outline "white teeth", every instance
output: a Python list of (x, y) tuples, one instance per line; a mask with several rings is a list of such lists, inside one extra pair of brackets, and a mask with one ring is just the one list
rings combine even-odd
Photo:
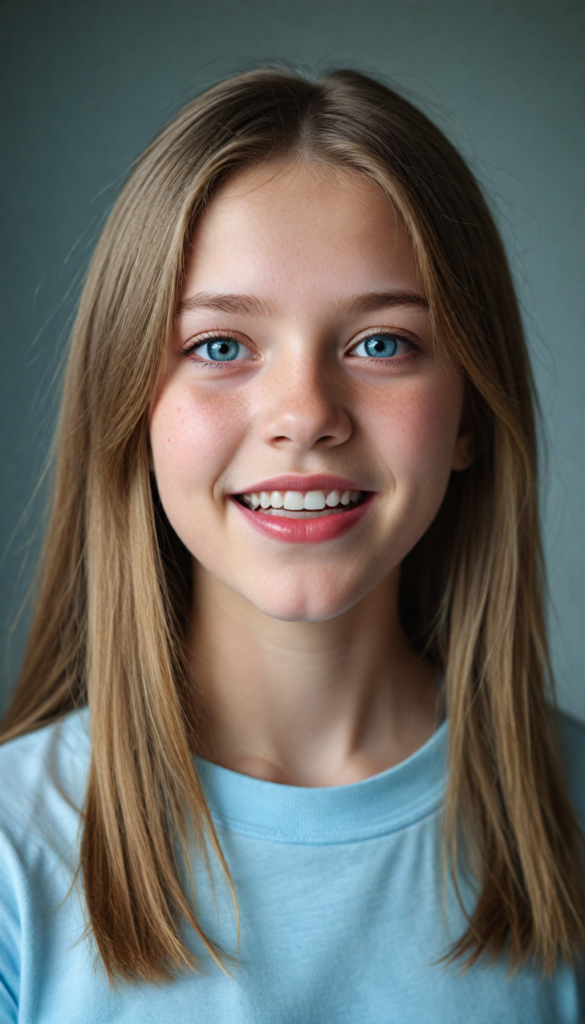
[(304, 499), (302, 492), (286, 491), (284, 499), (284, 508), (288, 510), (301, 510), (305, 508)]
[(345, 506), (360, 499), (362, 492), (358, 490), (345, 490), (341, 493), (338, 489), (327, 493), (321, 490), (313, 490), (305, 493), (298, 491), (289, 491), (283, 492), (274, 490), (270, 493), (266, 491), (243, 494), (242, 499), (245, 504), (254, 510), (259, 508), (295, 511), (321, 511), (329, 508), (334, 509), (340, 505)]
[(307, 510), (321, 510), (325, 508), (326, 502), (324, 492), (316, 490), (307, 492), (304, 499), (304, 508)]

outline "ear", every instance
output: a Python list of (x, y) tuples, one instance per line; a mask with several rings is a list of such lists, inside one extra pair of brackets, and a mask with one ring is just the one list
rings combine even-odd
[(150, 436), (148, 436), (147, 441), (148, 466), (150, 475), (154, 473), (154, 465), (151, 446), (150, 441)]
[(451, 469), (457, 471), (464, 470), (470, 466), (474, 457), (474, 435), (472, 429), (460, 430), (455, 445)]
[(475, 456), (475, 434), (473, 418), (470, 411), (468, 398), (465, 398), (461, 416), (458, 433), (454, 449), (451, 469), (455, 471), (461, 471), (467, 469), (471, 464)]

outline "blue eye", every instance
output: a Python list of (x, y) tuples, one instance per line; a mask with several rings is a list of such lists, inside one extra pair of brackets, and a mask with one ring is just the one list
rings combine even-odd
[(232, 361), (238, 358), (242, 345), (233, 339), (227, 338), (217, 338), (206, 342), (198, 346), (195, 351), (205, 359), (212, 361), (223, 362)]
[(361, 341), (353, 350), (352, 354), (363, 357), (378, 358), (389, 358), (395, 355), (398, 351), (399, 345), (406, 345), (405, 341), (400, 336), (382, 333), (374, 333)]

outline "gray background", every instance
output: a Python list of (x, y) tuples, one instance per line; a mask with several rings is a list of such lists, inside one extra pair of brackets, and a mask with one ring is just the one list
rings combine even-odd
[(520, 291), (545, 418), (549, 458), (542, 489), (546, 547), (551, 589), (550, 633), (561, 704), (585, 720), (585, 549), (585, 498), (584, 201), (585, 5), (581, 0), (291, 0), (154, 0), (12, 0), (1, 7), (0, 108), (2, 148), (0, 286), (0, 453), (2, 493), (0, 504), (0, 594), (1, 694), (9, 693), (22, 649), (26, 616), (12, 629), (36, 563), (43, 494), (38, 482), (50, 441), (58, 391), (59, 365), (82, 274), (98, 231), (124, 173), (154, 133), (195, 91), (253, 62), (285, 58), (314, 73), (333, 65), (350, 65), (389, 76), (439, 122), (465, 154), (482, 180), (502, 225)]

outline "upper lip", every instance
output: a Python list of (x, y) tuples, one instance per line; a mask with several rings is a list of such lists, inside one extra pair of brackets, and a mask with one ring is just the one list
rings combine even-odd
[(264, 491), (268, 492), (275, 491), (292, 491), (305, 492), (318, 490), (329, 492), (336, 490), (367, 490), (362, 485), (351, 480), (337, 476), (326, 474), (303, 475), (293, 474), (285, 474), (262, 480), (233, 493), (236, 494), (249, 494)]

